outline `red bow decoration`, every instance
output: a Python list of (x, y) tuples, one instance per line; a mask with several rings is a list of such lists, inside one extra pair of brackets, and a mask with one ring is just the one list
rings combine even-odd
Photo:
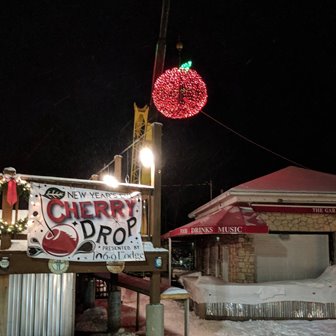
[(7, 197), (7, 201), (12, 207), (17, 201), (17, 187), (16, 182), (14, 179), (10, 179), (8, 182)]

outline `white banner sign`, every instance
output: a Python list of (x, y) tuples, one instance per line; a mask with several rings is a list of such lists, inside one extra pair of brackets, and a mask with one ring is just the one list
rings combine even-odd
[(36, 258), (79, 261), (84, 262), (138, 261), (145, 260), (141, 236), (142, 201), (140, 192), (125, 194), (105, 191), (36, 183), (31, 183), (31, 192), (29, 206), (28, 245), (27, 255)]

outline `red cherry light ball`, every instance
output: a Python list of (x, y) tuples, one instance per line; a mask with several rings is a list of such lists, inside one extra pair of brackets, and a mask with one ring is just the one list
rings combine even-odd
[(153, 101), (158, 111), (168, 118), (177, 119), (189, 118), (199, 113), (206, 103), (207, 101), (207, 90), (206, 85), (200, 75), (195, 70), (176, 67), (165, 71), (162, 75), (158, 77), (154, 84), (153, 92), (152, 93)]
[(46, 233), (42, 241), (42, 246), (45, 251), (53, 256), (62, 257), (69, 255), (75, 250), (78, 244), (78, 234), (75, 229), (71, 226), (66, 224), (61, 224), (63, 225), (59, 225)]

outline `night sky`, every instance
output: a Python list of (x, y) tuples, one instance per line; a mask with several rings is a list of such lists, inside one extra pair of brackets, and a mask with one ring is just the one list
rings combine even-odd
[[(180, 40), (183, 44), (181, 62), (192, 60), (194, 69), (203, 77), (208, 89), (208, 101), (201, 113), (189, 119), (174, 120), (159, 116), (158, 121), (163, 124), (162, 212), (164, 230), (188, 223), (187, 214), (210, 199), (210, 180), (213, 187), (213, 197), (234, 186), (291, 165), (336, 174), (335, 144), (336, 78), (336, 1), (310, 1), (298, 4), (294, 1), (272, 1), (259, 4), (249, 1), (211, 1), (171, 0), (166, 41), (165, 70), (179, 65), (179, 56), (175, 43)], [(18, 173), (63, 177), (88, 178), (131, 144), (133, 133), (134, 102), (141, 107), (150, 102), (155, 49), (159, 34), (162, 2), (158, 0), (88, 1), (8, 1), (2, 5), (0, 29), (1, 39), (1, 147), (0, 161), (2, 169), (9, 166), (15, 167)], [(129, 173), (129, 152), (124, 154), (125, 170)]]

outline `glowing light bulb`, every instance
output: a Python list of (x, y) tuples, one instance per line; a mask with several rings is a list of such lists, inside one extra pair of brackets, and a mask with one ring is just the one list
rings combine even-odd
[(151, 149), (147, 147), (145, 147), (140, 150), (139, 157), (141, 162), (144, 167), (149, 168), (154, 164), (154, 157), (153, 153)]
[(119, 183), (118, 181), (114, 176), (110, 175), (105, 175), (103, 178), (103, 180), (107, 185), (112, 187), (115, 188), (117, 187)]

